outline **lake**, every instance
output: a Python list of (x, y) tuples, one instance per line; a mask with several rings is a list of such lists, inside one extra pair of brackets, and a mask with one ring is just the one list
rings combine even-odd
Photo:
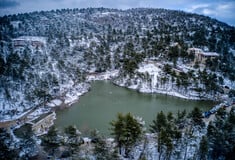
[(62, 129), (69, 125), (76, 125), (79, 130), (85, 135), (89, 134), (90, 130), (98, 129), (100, 133), (106, 136), (110, 134), (109, 130), (111, 121), (116, 119), (117, 112), (125, 113), (129, 112), (136, 116), (142, 117), (146, 123), (147, 129), (149, 125), (156, 116), (158, 112), (162, 111), (166, 113), (169, 112), (176, 114), (178, 110), (183, 111), (184, 109), (189, 113), (194, 107), (198, 107), (204, 111), (208, 110), (213, 107), (215, 103), (210, 101), (201, 101), (187, 100), (175, 97), (165, 95), (157, 94), (147, 94), (136, 92), (137, 91), (119, 87), (114, 85), (108, 81), (94, 81), (91, 86), (91, 91), (82, 96), (78, 102), (74, 104), (69, 108), (62, 110), (57, 111), (57, 118), (55, 121), (55, 126), (60, 129)]

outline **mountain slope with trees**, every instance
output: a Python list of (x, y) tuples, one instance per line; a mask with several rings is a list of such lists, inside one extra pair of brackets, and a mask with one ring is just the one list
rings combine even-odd
[[(221, 86), (225, 85), (234, 91), (235, 69), (234, 63), (235, 41), (235, 28), (211, 18), (195, 14), (163, 9), (146, 9), (142, 8), (125, 10), (98, 8), (89, 8), (85, 9), (67, 9), (36, 12), (0, 17), (0, 98), (1, 120), (8, 119), (22, 114), (38, 105), (44, 105), (48, 102), (58, 98), (65, 103), (70, 104), (90, 88), (86, 76), (92, 73), (102, 73), (108, 71), (119, 70), (113, 82), (119, 85), (145, 92), (159, 92), (192, 99), (214, 99), (214, 97), (221, 97), (225, 94), (221, 90)], [(204, 69), (200, 69), (200, 64), (189, 67), (185, 64), (191, 64), (195, 56), (187, 53), (188, 48), (195, 47), (208, 51), (219, 53), (219, 57), (213, 61), (207, 60)], [(151, 71), (147, 68), (151, 62), (156, 70)]]

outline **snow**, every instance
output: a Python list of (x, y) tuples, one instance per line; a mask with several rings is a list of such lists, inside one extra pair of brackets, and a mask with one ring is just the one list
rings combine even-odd
[(90, 74), (86, 77), (87, 81), (103, 80), (109, 80), (113, 78), (118, 76), (119, 72), (119, 70), (110, 70), (112, 71), (107, 71), (103, 73), (92, 73)]
[[(40, 50), (35, 54), (33, 47), (29, 47), (32, 51), (30, 59), (36, 59), (37, 64), (29, 66), (32, 67), (24, 72), (25, 81), (30, 84), (29, 87), (23, 83), (19, 85), (13, 85), (19, 83), (11, 79), (2, 79), (2, 81), (8, 80), (14, 83), (8, 83), (8, 91), (11, 96), (10, 100), (6, 98), (4, 89), (0, 89), (0, 119), (3, 121), (18, 119), (31, 111), (30, 109), (41, 104), (40, 97), (34, 99), (29, 97), (30, 100), (26, 100), (28, 91), (32, 92), (36, 87), (40, 87), (38, 82), (46, 81), (50, 84), (48, 93), (56, 98), (29, 114), (27, 118), (32, 119), (37, 117), (46, 112), (49, 112), (52, 107), (63, 105), (70, 105), (79, 100), (79, 97), (88, 91), (90, 86), (90, 81), (99, 80), (108, 80), (117, 77), (120, 79), (115, 81), (116, 84), (143, 92), (150, 93), (159, 93), (189, 99), (201, 99), (197, 92), (193, 91), (194, 84), (190, 84), (189, 88), (176, 87), (175, 83), (170, 81), (172, 77), (166, 74), (162, 71), (162, 67), (165, 63), (160, 59), (164, 52), (159, 53), (159, 57), (145, 62), (140, 64), (133, 78), (128, 75), (119, 78), (119, 74), (119, 70), (111, 70), (104, 73), (92, 73), (87, 76), (85, 83), (78, 84), (75, 74), (69, 67), (73, 68), (77, 68), (85, 73), (90, 72), (95, 72), (97, 69), (95, 63), (88, 67), (84, 61), (83, 52), (79, 50), (74, 57), (69, 57), (75, 46), (84, 50), (94, 52), (94, 56), (99, 56), (96, 52), (96, 47), (92, 48), (92, 41), (99, 45), (102, 40), (97, 35), (106, 36), (105, 30), (101, 29), (104, 22), (114, 14), (122, 20), (126, 19), (123, 12), (115, 11), (97, 11), (92, 15), (95, 20), (94, 23), (92, 17), (86, 18), (84, 13), (73, 13), (71, 18), (67, 12), (66, 20), (59, 26), (55, 26), (56, 31), (64, 31), (68, 39), (75, 35), (74, 39), (69, 39), (69, 47), (56, 50), (61, 57), (53, 57), (50, 52), (56, 45), (57, 40), (56, 35), (52, 34), (52, 43), (45, 47), (45, 50)], [(46, 36), (48, 31), (54, 28), (53, 24), (59, 24), (57, 22), (63, 22), (63, 17), (57, 13), (54, 12), (50, 22), (50, 17), (46, 18), (39, 15), (34, 19), (32, 24), (29, 18), (25, 18), (25, 24), (20, 21), (10, 21), (11, 25), (18, 30), (21, 22), (20, 33), (16, 29), (15, 35), (36, 35), (39, 33)], [(161, 14), (151, 14), (146, 16), (150, 23), (145, 23), (137, 21), (133, 22), (135, 26), (147, 31), (152, 30), (154, 26), (161, 30), (158, 22), (151, 22), (157, 18), (164, 19), (165, 12)], [(26, 36), (17, 37), (12, 41), (23, 41), (21, 47), (33, 41), (40, 42), (46, 44), (46, 37)], [(149, 159), (158, 159), (158, 154), (156, 151), (156, 140), (150, 135), (146, 135), (149, 139), (147, 150), (152, 153), (146, 157)], [(114, 56), (116, 49), (123, 46), (126, 40), (109, 45), (112, 64), (112, 68), (114, 68)], [(208, 56), (219, 56), (219, 54), (214, 52), (209, 52), (208, 47), (204, 46), (202, 49), (198, 48), (192, 48), (201, 54)], [(189, 69), (195, 71), (197, 76), (198, 70), (189, 67), (182, 63), (177, 63), (176, 71), (188, 73)], [(116, 24), (109, 23), (114, 29), (123, 29), (130, 24), (127, 20), (123, 24), (117, 19)], [(181, 20), (188, 26), (192, 22), (198, 25), (202, 25), (204, 21), (193, 18)], [(235, 90), (235, 82), (225, 78), (221, 73), (221, 77), (224, 79), (224, 85)], [(58, 86), (53, 86), (47, 78), (50, 74), (54, 75), (58, 81)], [(66, 67), (59, 69), (57, 64), (60, 60), (64, 62)], [(181, 22), (169, 21), (165, 21), (174, 26), (181, 25)], [(3, 46), (4, 54), (3, 52), (5, 62), (9, 52)], [(140, 155), (142, 146), (136, 146), (137, 149), (135, 155)], [(211, 94), (201, 93), (207, 98), (215, 99)], [(230, 49), (231, 54), (235, 57), (234, 45)], [(157, 39), (163, 38), (167, 35), (156, 34)], [(160, 79), (164, 77), (169, 79), (163, 84)], [(194, 42), (185, 40), (184, 42), (188, 46)], [(195, 30), (190, 32), (190, 27), (187, 34), (191, 35), (195, 34)], [(172, 42), (169, 46), (177, 46), (178, 42)], [(129, 19), (132, 17), (132, 13), (125, 13)], [(143, 33), (138, 33), (141, 38), (147, 37)], [(184, 31), (179, 31), (180, 35), (184, 36)], [(93, 33), (93, 38), (89, 38), (89, 33)], [(215, 30), (220, 26), (213, 24)], [(204, 86), (199, 82), (198, 86), (202, 88)], [(216, 35), (218, 42), (221, 36)], [(84, 30), (85, 36), (79, 30)], [(227, 98), (225, 94), (219, 97)], [(7, 26), (4, 26), (4, 30), (8, 30)], [(189, 147), (188, 150), (193, 150), (193, 147)], [(192, 157), (191, 152), (187, 157)], [(50, 26), (49, 30), (44, 26)], [(136, 11), (135, 16), (140, 14)], [(41, 59), (45, 58), (46, 63)], [(22, 19), (20, 17), (12, 19)], [(208, 31), (213, 30), (209, 27)], [(223, 31), (224, 27), (219, 28)], [(135, 48), (138, 50), (139, 45)], [(97, 18), (104, 17), (101, 19)]]
[(106, 11), (108, 12), (100, 12), (102, 13), (98, 12), (93, 15), (96, 17), (104, 17), (108, 16), (112, 14), (112, 15), (117, 14), (116, 12), (112, 12)]
[(107, 137), (106, 142), (111, 143), (112, 143), (116, 140), (113, 138), (108, 138)]
[(85, 144), (90, 144), (91, 143), (91, 139), (87, 137), (84, 137), (82, 138)]
[(16, 115), (12, 116), (8, 115), (4, 116), (4, 119), (1, 119), (0, 122), (4, 122), (11, 121), (19, 119), (19, 118), (24, 116), (29, 113), (32, 109), (29, 110), (23, 113)]
[[(61, 87), (64, 92), (66, 92), (65, 97), (58, 99), (58, 98), (51, 101), (46, 104), (47, 105), (43, 107), (43, 105), (28, 115), (27, 116), (28, 119), (31, 120), (36, 118), (45, 113), (49, 112), (51, 109), (51, 107), (54, 107), (62, 105), (63, 103), (66, 105), (70, 105), (78, 101), (79, 97), (87, 92), (88, 92), (90, 85), (87, 83), (81, 83), (76, 85), (75, 86), (73, 82), (70, 82), (65, 85), (62, 85)], [(7, 114), (3, 116), (0, 117), (1, 118), (0, 122), (4, 122), (16, 120), (22, 117), (32, 111), (35, 106), (39, 105), (39, 103), (37, 101), (36, 103), (32, 102), (33, 103), (27, 106), (33, 108), (26, 111), (23, 110), (23, 107), (18, 107), (18, 111), (22, 111), (18, 114), (12, 115)], [(2, 104), (6, 103), (4, 102), (6, 101), (1, 101)], [(24, 101), (25, 105), (28, 103)], [(10, 110), (10, 108), (6, 108), (9, 110)], [(71, 88), (68, 90), (66, 89)], [(64, 101), (62, 100), (63, 98), (64, 100)], [(21, 104), (18, 105), (21, 106)]]
[(70, 106), (71, 105), (79, 100), (79, 97), (87, 92), (88, 92), (90, 85), (86, 83), (82, 83), (84, 84), (78, 84), (77, 86), (73, 86), (73, 89), (71, 86), (71, 90), (67, 92), (64, 98), (65, 99), (64, 102), (65, 104)]
[[(120, 86), (129, 88), (130, 89), (138, 90), (139, 92), (150, 93), (157, 93), (164, 94), (181, 98), (185, 99), (198, 100), (203, 100), (201, 99), (210, 100), (216, 100), (220, 101), (228, 98), (228, 95), (224, 94), (217, 93), (216, 95), (205, 92), (197, 92), (194, 88), (204, 88), (205, 86), (201, 83), (195, 84), (193, 79), (189, 81), (190, 85), (185, 88), (182, 86), (176, 86), (176, 80), (170, 75), (165, 73), (162, 69), (164, 65), (169, 64), (173, 67), (171, 68), (176, 71), (186, 73), (193, 70), (195, 77), (198, 77), (199, 70), (191, 67), (188, 65), (184, 64), (182, 59), (178, 59), (177, 63), (175, 68), (172, 62), (172, 64), (164, 62), (159, 61), (159, 59), (146, 58), (140, 65), (139, 63), (139, 68), (135, 71), (135, 75), (131, 77), (128, 75), (123, 76), (125, 77), (118, 78), (114, 80), (114, 83)], [(235, 83), (227, 78), (224, 78), (224, 85), (228, 86), (231, 90), (235, 88)], [(217, 75), (217, 77), (224, 77), (216, 72), (212, 72), (209, 70), (207, 70), (208, 73)], [(190, 49), (195, 49), (194, 47)]]
[(214, 52), (203, 52), (203, 55), (206, 56), (213, 56), (218, 57), (220, 55), (218, 53)]
[(62, 101), (58, 99), (56, 99), (51, 102), (58, 106), (62, 104)]
[(116, 82), (116, 84), (121, 86), (125, 86), (128, 88), (137, 90), (144, 93), (155, 93), (166, 94), (172, 96), (179, 97), (185, 99), (199, 100), (200, 99), (196, 93), (192, 91), (191, 92), (187, 94), (183, 94), (178, 91), (180, 91), (179, 89), (174, 87), (174, 85), (169, 82), (167, 84), (161, 85), (161, 83), (159, 81), (164, 74), (161, 68), (159, 68), (163, 65), (152, 61), (147, 61), (149, 62), (145, 62), (140, 65), (138, 70), (136, 71), (139, 73), (148, 74), (151, 80), (151, 84), (149, 86), (149, 81), (147, 80), (139, 79), (139, 77), (135, 77), (137, 78), (136, 83), (137, 81), (137, 84), (131, 83), (130, 85), (126, 85), (125, 82), (129, 80), (125, 79), (121, 82)]
[(218, 53), (214, 52), (204, 52), (202, 49), (198, 48), (190, 48), (189, 47), (188, 52), (194, 52), (196, 54), (200, 54), (206, 56), (212, 56), (217, 57), (220, 55)]
[(150, 63), (151, 64), (143, 64), (139, 67), (138, 72), (144, 73), (147, 72), (153, 75), (153, 74), (157, 74), (158, 76), (158, 74), (161, 70), (154, 64)]
[(234, 58), (235, 56), (235, 50), (231, 48), (229, 49), (229, 53), (230, 51)]
[(224, 78), (223, 83), (224, 81), (224, 85), (229, 87), (233, 89), (235, 89), (235, 81), (232, 81), (227, 78)]
[(60, 106), (62, 103), (63, 102), (59, 99), (55, 99), (53, 100), (48, 103), (46, 104), (51, 107)]
[[(195, 153), (197, 153), (198, 146), (202, 136), (207, 133), (205, 129), (198, 131), (200, 130), (196, 128), (195, 127), (191, 137), (188, 137), (188, 135), (183, 135), (181, 139), (178, 141), (173, 141), (174, 145), (175, 145), (171, 155), (171, 160), (178, 159), (184, 159), (184, 157), (187, 159), (193, 159), (195, 155)], [(146, 159), (151, 160), (155, 160), (159, 159), (158, 145), (157, 140), (157, 135), (153, 133), (146, 133), (143, 138), (143, 140), (136, 145), (132, 150), (131, 153), (131, 159), (135, 160), (139, 159), (141, 154), (144, 154)], [(165, 155), (165, 151), (164, 150), (162, 154), (162, 158), (163, 160)], [(128, 160), (128, 158), (121, 157), (122, 160)], [(178, 143), (180, 144), (175, 144)], [(186, 155), (185, 153), (186, 150)]]
[(19, 28), (19, 24), (23, 23), (21, 22), (23, 21), (11, 21), (10, 23), (13, 27), (14, 28), (18, 29)]
[[(42, 54), (46, 53), (48, 60), (45, 64), (40, 67), (32, 66), (34, 70), (30, 70), (25, 74), (31, 73), (35, 76), (34, 80), (30, 79), (30, 77), (26, 77), (29, 83), (33, 82), (32, 86), (37, 86), (37, 84), (33, 81), (37, 81), (37, 77), (39, 79), (45, 80), (44, 76), (45, 77), (51, 72), (56, 75), (55, 77), (60, 81), (58, 86), (59, 90), (58, 97), (47, 104), (50, 107), (61, 105), (62, 103), (71, 104), (78, 100), (79, 96), (88, 91), (86, 87), (84, 87), (84, 90), (76, 88), (76, 83), (72, 80), (73, 74), (72, 72), (67, 75), (57, 68), (57, 60), (51, 61), (55, 58), (50, 55), (50, 50), (54, 47), (53, 44), (57, 41), (55, 37), (53, 37), (53, 42), (48, 47), (45, 52), (42, 52)], [(168, 82), (163, 85), (160, 81), (162, 72), (161, 68), (157, 66), (157, 63), (143, 63), (136, 72), (142, 73), (144, 75), (150, 75), (149, 79), (137, 77), (135, 77), (135, 82), (129, 79), (132, 78), (123, 78), (119, 85), (138, 90), (142, 92), (153, 93), (159, 93), (166, 94), (183, 98), (191, 98), (189, 99), (197, 98), (197, 92), (188, 93), (192, 91), (185, 92), (180, 89), (174, 88), (175, 84)], [(40, 103), (40, 102), (36, 100), (32, 102), (25, 101), (25, 96), (22, 90), (18, 92), (11, 89), (9, 91), (17, 102), (9, 102), (5, 100), (4, 91), (0, 95), (1, 100), (0, 105), (0, 109), (6, 111), (6, 110), (10, 111), (17, 110), (17, 112), (22, 112), (17, 115), (13, 116), (7, 115), (9, 113), (6, 112), (0, 116), (1, 119), (13, 119), (18, 116), (21, 116), (21, 113), (36, 105)], [(100, 44), (100, 40), (96, 34), (99, 35), (99, 28), (95, 34), (91, 29), (87, 32), (85, 30), (83, 31), (87, 33), (93, 33), (93, 38), (88, 38), (88, 36), (79, 35), (79, 37), (75, 37), (73, 40), (69, 39), (70, 44), (68, 50), (71, 52), (75, 46), (83, 46), (85, 50), (86, 48), (91, 47), (91, 43), (94, 42), (99, 45)], [(92, 74), (87, 76), (87, 82), (94, 80), (102, 80), (111, 79), (119, 74), (117, 70), (115, 71), (108, 71), (105, 73), (96, 74)], [(40, 23), (27, 23), (30, 29), (25, 35), (36, 35), (38, 32), (38, 28), (42, 35), (47, 35), (43, 28), (43, 23), (42, 27), (37, 25), (33, 26)], [(46, 44), (46, 37), (26, 36), (22, 36), (12, 40), (34, 41), (38, 41)], [(73, 15), (78, 15), (74, 22), (76, 21), (76, 25), (82, 28), (77, 22), (83, 22), (81, 23), (87, 22), (91, 23), (92, 19), (87, 20), (87, 19), (81, 17), (86, 14), (80, 13), (73, 13)], [(94, 17), (97, 18), (96, 15), (105, 16), (112, 16), (112, 14), (125, 15), (121, 12), (117, 11), (106, 11), (100, 12), (97, 11)], [(81, 65), (82, 71), (88, 68), (83, 64), (76, 64), (77, 57), (73, 58), (67, 56), (65, 59), (75, 65), (74, 66), (79, 68)], [(108, 46), (111, 48), (111, 56), (113, 59), (114, 50), (122, 45), (125, 42), (117, 42), (116, 44)], [(225, 78), (224, 83), (231, 88), (235, 88), (235, 83)], [(139, 24), (141, 28), (150, 29), (154, 26), (142, 23), (134, 22), (134, 24)], [(76, 34), (75, 29), (67, 32), (66, 28), (60, 28), (65, 30), (67, 34), (66, 37), (71, 37), (73, 31), (75, 36)], [(40, 19), (45, 22), (50, 19), (43, 17), (39, 15), (36, 21)], [(157, 15), (152, 14), (147, 16), (149, 22)], [(11, 24), (17, 26), (22, 21), (11, 21)], [(95, 65), (91, 65), (91, 70), (96, 71)], [(67, 54), (67, 49), (61, 49), (60, 53), (66, 52)], [(62, 18), (60, 15), (54, 14), (55, 18)], [(172, 42), (171, 46), (176, 46), (178, 42)], [(187, 72), (186, 67), (182, 66), (182, 71)], [(39, 59), (32, 51), (33, 58)], [(178, 25), (179, 22), (173, 22), (172, 25)], [(161, 35), (156, 34), (155, 37), (162, 38)], [(209, 53), (208, 51), (207, 55), (217, 55), (214, 53)], [(24, 24), (22, 22), (22, 29), (26, 29), (27, 27), (24, 28)], [(196, 21), (195, 18), (191, 18), (192, 22)], [(51, 64), (51, 71), (48, 66), (48, 64)], [(128, 17), (131, 16), (131, 13), (127, 13)], [(32, 87), (33, 88), (26, 88), (30, 90), (36, 89)], [(140, 33), (140, 37), (144, 37), (144, 35)], [(230, 50), (234, 55), (234, 50), (230, 49)], [(158, 26), (158, 21), (154, 25)], [(130, 81), (130, 85), (126, 83), (128, 81)], [(71, 19), (73, 23), (73, 18), (76, 18), (76, 16)], [(65, 96), (60, 99), (61, 95)], [(213, 26), (217, 28), (217, 24)], [(22, 33), (17, 35), (23, 35), (23, 31)], [(43, 57), (42, 55), (38, 55), (39, 57)], [(51, 89), (48, 93), (52, 93)], [(158, 14), (157, 17), (162, 17)], [(26, 87), (23, 84), (22, 88)], [(190, 21), (186, 21), (188, 24)], [(64, 64), (68, 66), (68, 63)], [(35, 71), (36, 69), (36, 73), (33, 73)], [(49, 26), (49, 24), (45, 24)], [(194, 34), (193, 32), (190, 33)]]
[(13, 41), (19, 41), (17, 40), (24, 41), (36, 41), (41, 42), (45, 44), (46, 44), (46, 38), (45, 37), (33, 36), (23, 36), (13, 39)]
[(189, 48), (188, 50), (189, 52), (192, 51), (196, 53), (203, 53), (203, 50), (199, 48)]

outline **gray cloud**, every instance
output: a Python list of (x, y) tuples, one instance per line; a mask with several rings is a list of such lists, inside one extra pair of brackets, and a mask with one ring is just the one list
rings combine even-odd
[(0, 8), (10, 8), (15, 7), (20, 5), (20, 3), (16, 1), (12, 0), (0, 0)]
[(226, 22), (231, 25), (235, 26), (235, 17), (234, 13), (235, 9), (235, 1), (227, 0), (222, 1), (220, 0), (218, 4), (218, 2), (210, 1), (205, 1), (202, 3), (192, 4), (191, 6), (187, 6), (184, 10), (186, 11), (200, 14), (212, 17), (222, 21)]

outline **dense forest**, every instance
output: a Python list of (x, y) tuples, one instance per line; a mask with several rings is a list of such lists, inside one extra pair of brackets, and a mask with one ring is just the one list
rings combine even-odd
[[(108, 71), (119, 70), (117, 77), (113, 80), (116, 84), (142, 91), (153, 92), (160, 92), (164, 90), (168, 90), (172, 92), (178, 92), (184, 97), (191, 99), (214, 99), (214, 97), (221, 97), (221, 86), (227, 86), (234, 90), (235, 70), (234, 72), (235, 28), (228, 25), (208, 17), (177, 11), (162, 9), (136, 9), (122, 10), (99, 8), (89, 8), (87, 9), (67, 9), (36, 12), (0, 17), (0, 38), (1, 42), (0, 49), (0, 82), (0, 100), (1, 115), (0, 119), (4, 119), (21, 114), (25, 111), (35, 106), (67, 94), (74, 95), (87, 87), (86, 76), (94, 72), (98, 73)], [(205, 63), (203, 68), (198, 62), (192, 66), (195, 56), (186, 51), (191, 47), (196, 47), (206, 51), (216, 52), (220, 55), (215, 60), (208, 59)], [(151, 60), (160, 67), (156, 68), (160, 70), (158, 74), (153, 74), (148, 71), (144, 72), (140, 71), (140, 67)]]
[[(153, 93), (162, 93), (187, 99), (224, 101), (235, 96), (235, 28), (211, 18), (195, 14), (163, 9), (152, 9), (142, 8), (123, 10), (100, 8), (88, 8), (86, 9), (67, 9), (27, 13), (0, 17), (0, 121), (15, 119), (33, 110), (42, 109), (44, 113), (51, 110), (51, 103), (57, 100), (66, 105), (70, 105), (78, 99), (80, 95), (88, 92), (90, 85), (89, 75), (114, 73), (116, 74), (108, 78), (115, 84), (142, 92)], [(130, 114), (118, 114), (117, 119), (110, 122), (113, 140), (107, 139), (95, 131), (89, 135), (90, 139), (83, 138), (75, 126), (68, 126), (62, 133), (52, 126), (46, 135), (36, 137), (28, 125), (24, 125), (23, 131), (13, 127), (10, 131), (0, 128), (0, 157), (7, 159), (55, 159), (59, 158), (84, 159), (207, 159), (231, 159), (234, 155), (235, 145), (234, 138), (234, 108), (229, 111), (221, 109), (217, 111), (214, 121), (206, 122), (203, 118), (200, 109), (196, 108), (188, 115), (184, 112), (179, 112), (177, 115), (158, 113), (150, 126), (151, 130), (147, 131), (143, 120)], [(206, 56), (217, 55), (203, 60), (189, 50), (199, 50), (201, 55)]]

